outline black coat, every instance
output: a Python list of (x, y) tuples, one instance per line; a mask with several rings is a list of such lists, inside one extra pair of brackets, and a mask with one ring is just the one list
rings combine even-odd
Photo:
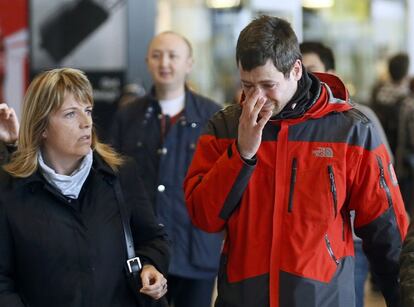
[(22, 179), (13, 178), (2, 170), (0, 174), (0, 306), (15, 307), (27, 306), (34, 307), (70, 307), (137, 306), (127, 284), (124, 271), (126, 256), (126, 250), (121, 221), (113, 184), (116, 176), (120, 177), (123, 194), (131, 215), (131, 225), (137, 255), (145, 262), (154, 264), (165, 275), (168, 265), (168, 251), (164, 229), (157, 224), (140, 180), (137, 175), (135, 164), (128, 162), (115, 174), (96, 153), (92, 168), (77, 200), (68, 199), (47, 183), (39, 172), (29, 177)]
[(188, 278), (205, 279), (215, 278), (218, 269), (222, 239), (222, 234), (209, 234), (192, 226), (184, 201), (183, 182), (189, 165), (192, 159), (198, 139), (208, 120), (220, 107), (210, 100), (187, 89), (185, 95), (185, 107), (183, 113), (175, 124), (171, 126), (166, 135), (162, 137), (160, 120), (161, 112), (160, 105), (154, 95), (154, 91), (123, 108), (117, 113), (112, 131), (112, 145), (122, 153), (135, 159), (138, 165), (141, 176), (155, 210), (159, 222), (165, 225), (166, 231), (171, 242), (171, 259), (169, 274)]
[(8, 146), (3, 142), (0, 141), (0, 165), (2, 165), (8, 162), (11, 154), (11, 151), (15, 148), (12, 148)]

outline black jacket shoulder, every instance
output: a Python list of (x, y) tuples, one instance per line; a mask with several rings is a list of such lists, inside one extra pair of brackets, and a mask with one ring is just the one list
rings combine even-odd
[(13, 177), (2, 168), (4, 167), (0, 167), (0, 195), (4, 193), (7, 189), (10, 189), (12, 183), (12, 179)]
[(347, 116), (356, 123), (361, 123), (359, 124), (367, 125), (371, 124), (371, 120), (363, 113), (359, 110), (355, 108), (351, 108), (353, 109), (344, 112), (345, 115)]

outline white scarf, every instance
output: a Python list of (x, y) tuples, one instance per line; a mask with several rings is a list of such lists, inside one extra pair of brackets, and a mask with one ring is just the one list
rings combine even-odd
[(81, 189), (83, 185), (89, 174), (90, 170), (92, 166), (93, 158), (93, 153), (91, 149), (90, 151), (83, 159), (80, 166), (73, 173), (69, 175), (62, 175), (57, 173), (51, 168), (45, 164), (43, 157), (41, 152), (39, 151), (38, 157), (38, 161), (40, 169), (42, 173), (45, 178), (50, 184), (56, 188), (65, 196), (73, 199), (77, 199), (79, 195)]

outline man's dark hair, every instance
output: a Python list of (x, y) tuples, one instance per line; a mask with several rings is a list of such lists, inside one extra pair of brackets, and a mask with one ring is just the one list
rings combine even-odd
[(237, 41), (236, 52), (236, 57), (237, 65), (241, 65), (242, 69), (249, 71), (257, 67), (265, 65), (267, 60), (271, 59), (276, 68), (287, 78), (294, 64), (297, 60), (302, 59), (297, 38), (290, 24), (286, 21), (277, 17), (261, 16), (253, 21), (242, 30)]
[(300, 50), (302, 54), (303, 55), (308, 53), (312, 53), (316, 54), (324, 65), (326, 71), (329, 70), (335, 70), (335, 61), (334, 57), (333, 52), (330, 48), (324, 45), (323, 43), (315, 41), (308, 41), (300, 44)]
[(388, 69), (391, 77), (394, 82), (400, 82), (403, 78), (407, 76), (409, 67), (409, 56), (405, 53), (399, 53), (390, 58), (389, 62), (388, 63)]

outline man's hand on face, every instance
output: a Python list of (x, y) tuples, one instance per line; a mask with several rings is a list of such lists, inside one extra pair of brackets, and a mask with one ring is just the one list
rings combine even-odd
[(240, 155), (245, 159), (250, 159), (254, 157), (260, 146), (263, 128), (272, 115), (272, 110), (268, 110), (264, 112), (261, 112), (261, 118), (259, 114), (266, 102), (267, 98), (260, 96), (260, 91), (256, 89), (246, 94), (246, 98), (242, 103), (242, 112), (239, 121), (237, 145)]
[(19, 130), (19, 123), (15, 112), (13, 108), (8, 107), (6, 103), (0, 103), (0, 141), (1, 141), (7, 144), (14, 144), (18, 138)]

